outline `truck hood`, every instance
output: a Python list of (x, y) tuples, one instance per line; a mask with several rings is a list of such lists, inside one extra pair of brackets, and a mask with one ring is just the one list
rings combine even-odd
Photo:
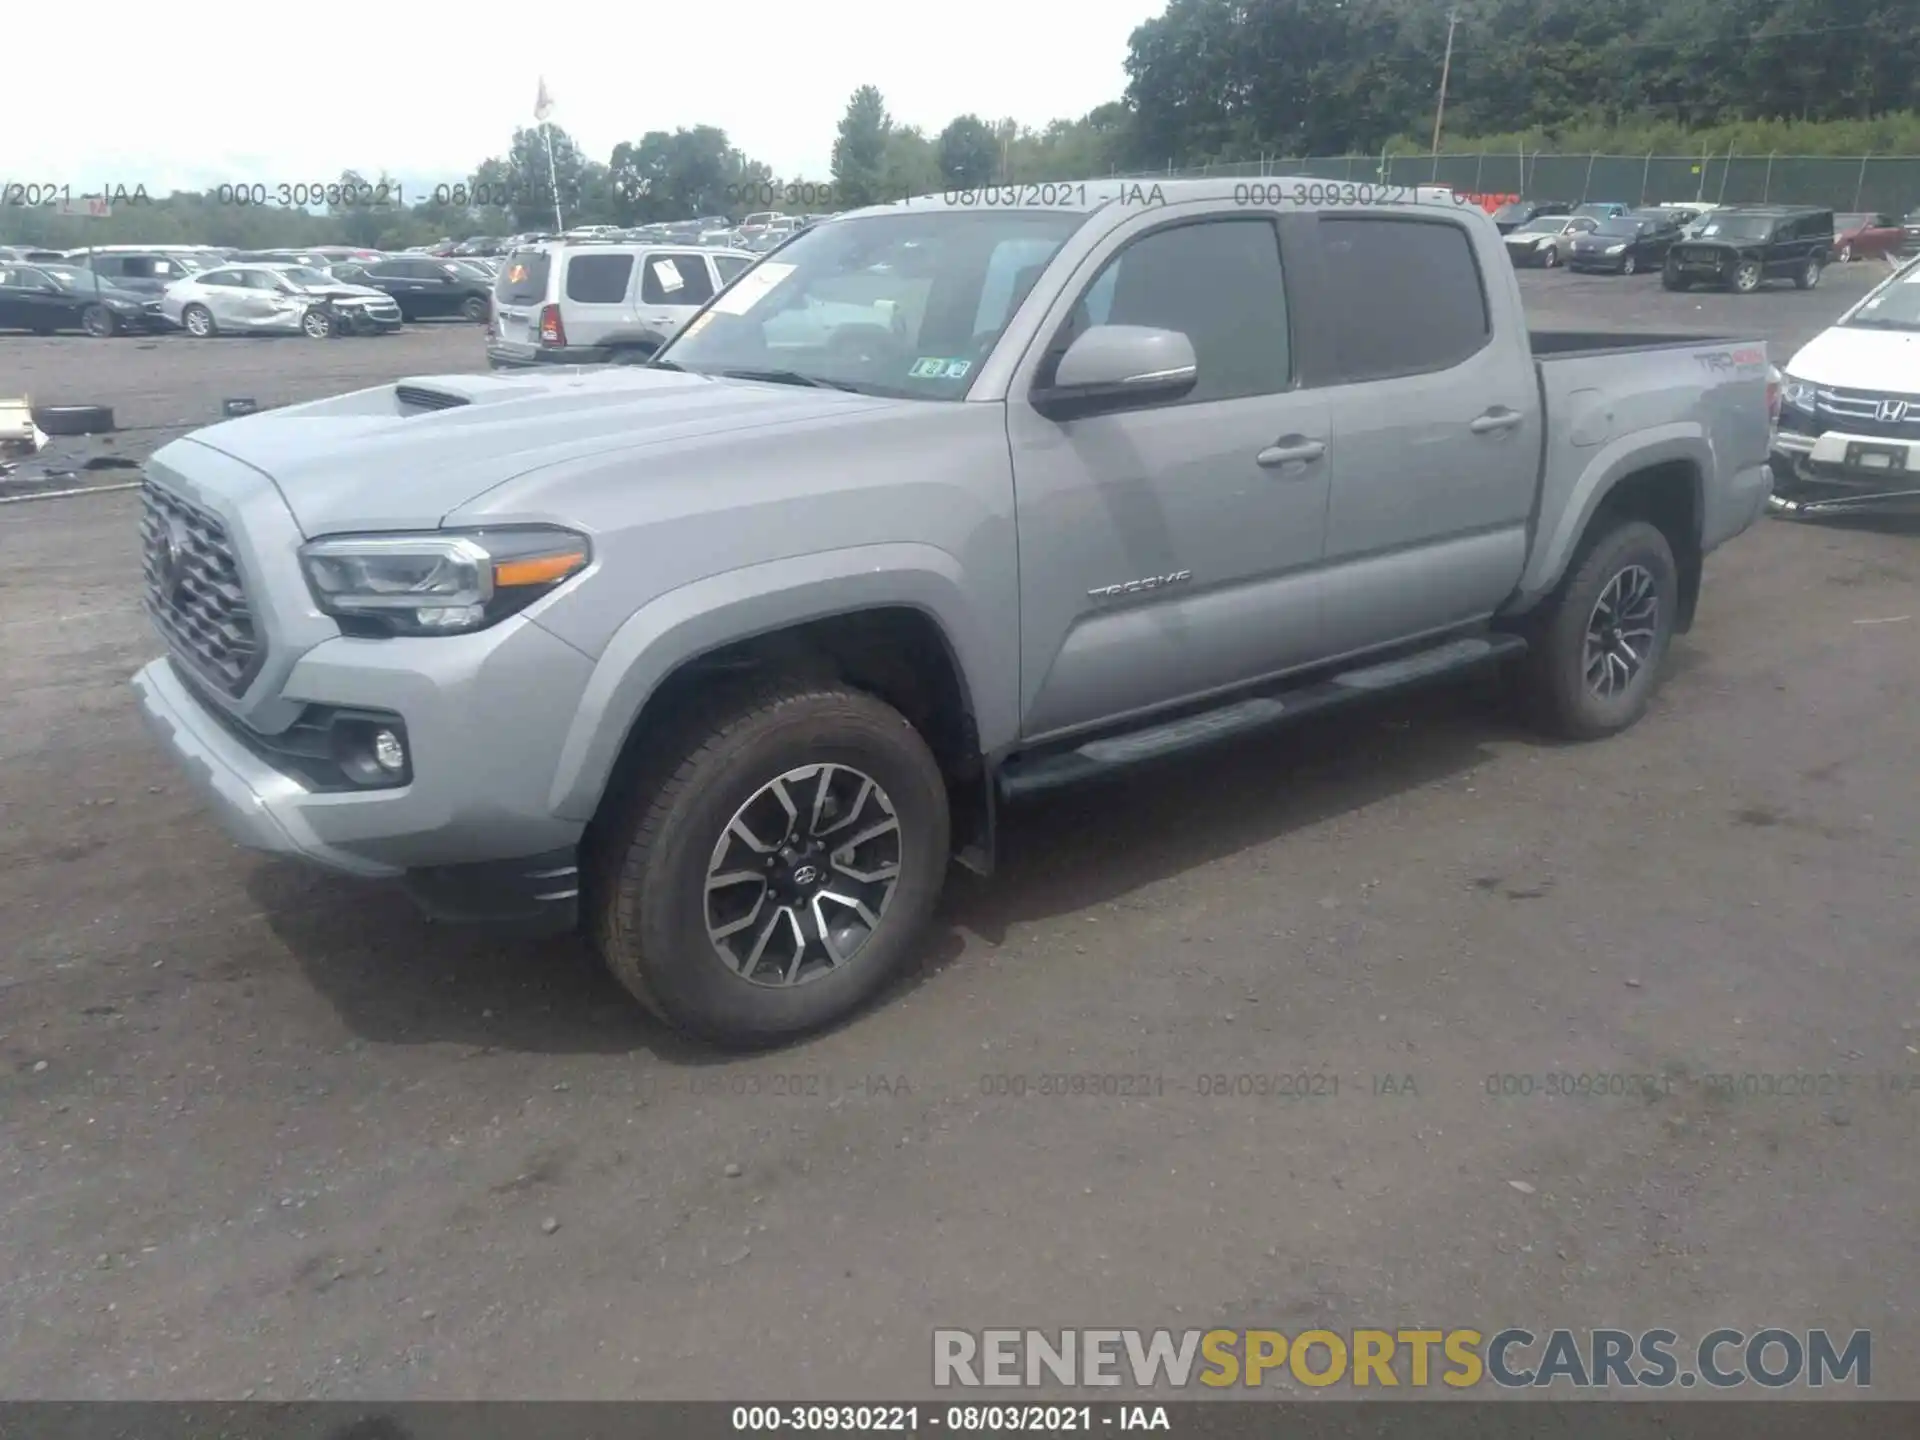
[(447, 515), (522, 474), (592, 455), (690, 443), (722, 449), (750, 430), (756, 450), (769, 445), (768, 429), (811, 423), (861, 423), (865, 417), (923, 403), (634, 367), (567, 367), (533, 374), (428, 376), (219, 423), (172, 442), (156, 453), (155, 461), (192, 472), (191, 447), (208, 447), (251, 466), (272, 479), (306, 537), (369, 530), (437, 529)]
[(1920, 332), (1834, 326), (1801, 348), (1785, 366), (1788, 376), (1816, 385), (1884, 393), (1891, 387), (1909, 393), (1920, 393), (1920, 364)]

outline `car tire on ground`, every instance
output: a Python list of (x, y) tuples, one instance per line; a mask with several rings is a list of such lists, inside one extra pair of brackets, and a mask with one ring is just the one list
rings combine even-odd
[(1753, 293), (1760, 289), (1764, 278), (1764, 272), (1759, 262), (1747, 261), (1739, 264), (1734, 271), (1731, 282), (1732, 288), (1736, 293), (1747, 294)]
[(205, 305), (195, 304), (188, 304), (182, 312), (182, 326), (188, 335), (198, 338), (207, 338), (217, 334), (217, 326), (211, 311)]
[(1557, 268), (1560, 263), (1560, 259), (1557, 247), (1549, 246), (1544, 253), (1542, 259), (1543, 268)]
[(1627, 729), (1643, 715), (1657, 687), (1672, 635), (1679, 599), (1678, 573), (1670, 546), (1661, 531), (1644, 521), (1621, 521), (1599, 532), (1576, 561), (1574, 570), (1529, 627), (1530, 650), (1517, 667), (1518, 699), (1534, 724), (1560, 738), (1582, 740), (1602, 738)]
[(1809, 260), (1795, 279), (1796, 289), (1809, 290), (1816, 287), (1819, 281), (1821, 273), (1821, 266), (1817, 260)]
[(119, 332), (120, 326), (114, 314), (103, 305), (90, 305), (82, 312), (81, 321), (82, 328), (85, 333), (96, 338), (103, 338), (113, 336)]
[(1686, 291), (1691, 288), (1691, 280), (1680, 274), (1674, 266), (1668, 266), (1663, 269), (1662, 282), (1665, 289), (1678, 292)]
[(651, 757), (610, 801), (589, 842), (585, 870), (594, 935), (605, 962), (629, 992), (667, 1023), (732, 1049), (784, 1042), (840, 1020), (872, 996), (915, 953), (944, 882), (951, 840), (947, 792), (941, 772), (922, 738), (899, 712), (872, 696), (836, 683), (787, 677), (716, 697), (648, 752)]
[(52, 405), (34, 407), (29, 411), (34, 424), (47, 436), (79, 436), (112, 432), (115, 428), (114, 412), (111, 407), (100, 405)]
[(1851, 243), (1843, 243), (1839, 249), (1837, 258), (1840, 263), (1852, 263), (1854, 256)]
[(1634, 276), (1637, 272), (1637, 258), (1630, 254), (1623, 258), (1622, 267), (1622, 276)]
[(301, 331), (308, 339), (327, 339), (333, 336), (335, 329), (332, 319), (324, 309), (317, 307), (306, 310), (301, 319)]
[(474, 296), (469, 298), (463, 303), (461, 312), (464, 318), (471, 322), (483, 323), (488, 319), (489, 311), (487, 301), (480, 297)]

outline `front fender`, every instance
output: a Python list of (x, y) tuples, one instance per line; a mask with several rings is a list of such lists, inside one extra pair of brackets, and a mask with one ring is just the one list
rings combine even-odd
[[(1540, 517), (1532, 553), (1517, 589), (1516, 600), (1521, 608), (1552, 590), (1564, 575), (1594, 515), (1613, 488), (1630, 475), (1660, 464), (1687, 462), (1698, 475), (1715, 474), (1715, 451), (1705, 427), (1693, 422), (1678, 422), (1647, 429), (1635, 430), (1600, 447), (1569, 483), (1550, 478), (1543, 490), (1548, 497), (1557, 492), (1566, 496), (1557, 509), (1546, 508)], [(1583, 452), (1562, 450), (1557, 463), (1572, 465)]]
[(551, 810), (559, 818), (591, 821), (625, 739), (651, 695), (681, 665), (726, 645), (810, 621), (867, 609), (907, 606), (927, 614), (947, 638), (985, 751), (1008, 742), (1016, 731), (1017, 685), (1007, 678), (1016, 674), (1015, 636), (993, 634), (970, 592), (960, 562), (943, 550), (922, 544), (886, 543), (796, 556), (737, 569), (686, 584), (652, 600), (618, 628), (598, 659), (561, 752), (551, 792)]

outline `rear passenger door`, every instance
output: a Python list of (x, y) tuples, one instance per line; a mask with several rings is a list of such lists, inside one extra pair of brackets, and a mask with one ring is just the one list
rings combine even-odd
[[(1320, 648), (1315, 567), (1321, 556), (1331, 454), (1325, 398), (1300, 386), (1291, 306), (1297, 291), (1283, 264), (1277, 227), (1270, 217), (1208, 211), (1169, 220), (1162, 211), (1139, 215), (1109, 235), (1068, 281), (1008, 389), (1007, 420), (1013, 458), (1020, 553), (1022, 734), (1032, 742), (1240, 686), (1312, 662)], [(1188, 335), (1196, 354), (1198, 383), (1184, 398), (1061, 421), (1039, 413), (1028, 400), (1075, 338), (1096, 325), (1165, 327)], [(1031, 280), (1009, 271), (1007, 303)]]
[(716, 291), (707, 256), (702, 251), (656, 252), (646, 256), (640, 286), (638, 317), (648, 329), (658, 331), (663, 338), (670, 338)]
[[(1494, 309), (1471, 235), (1462, 220), (1440, 210), (1432, 214), (1324, 213), (1315, 223), (1317, 271), (1311, 282), (1315, 335), (1325, 339), (1323, 395), (1329, 408), (1333, 459), (1322, 599), (1327, 659), (1413, 639), (1488, 617), (1507, 598), (1522, 572), (1541, 451), (1543, 421), (1533, 365), (1517, 334), (1496, 333)], [(1501, 306), (1502, 325), (1524, 326), (1516, 303)]]
[(569, 347), (597, 347), (609, 338), (633, 334), (636, 319), (630, 298), (636, 284), (637, 257), (629, 251), (585, 249), (561, 252), (565, 265), (561, 294), (562, 316)]

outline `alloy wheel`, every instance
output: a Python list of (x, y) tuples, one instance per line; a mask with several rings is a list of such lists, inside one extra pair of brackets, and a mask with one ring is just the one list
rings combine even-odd
[(882, 923), (899, 881), (903, 856), (901, 830), (892, 799), (871, 776), (844, 764), (816, 764), (791, 769), (760, 788), (736, 811), (711, 851), (705, 882), (704, 913), (709, 940), (724, 965), (749, 983), (777, 987), (797, 986), (832, 972), (852, 960)]
[(1659, 602), (1656, 582), (1650, 570), (1638, 564), (1627, 566), (1615, 574), (1602, 589), (1587, 623), (1583, 653), (1583, 670), (1589, 691), (1601, 699), (1612, 700), (1630, 687), (1644, 670), (1658, 634)]

